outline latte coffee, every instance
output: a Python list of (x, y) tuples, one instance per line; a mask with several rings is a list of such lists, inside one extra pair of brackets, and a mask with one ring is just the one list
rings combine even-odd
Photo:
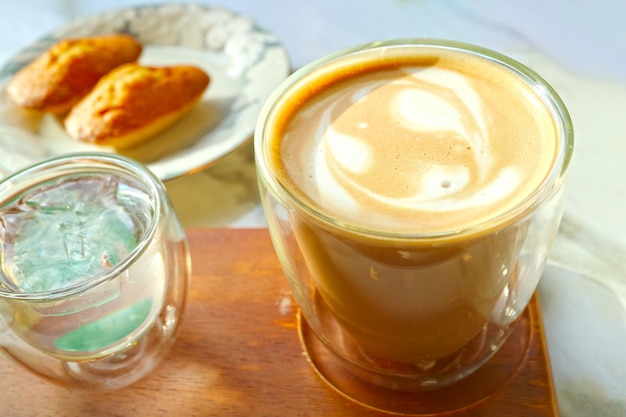
[[(427, 384), (446, 385), (482, 365), (504, 341), (534, 291), (560, 221), (562, 184), (571, 146), (571, 134), (566, 112), (554, 94), (548, 97), (542, 80), (518, 63), (479, 48), (444, 42), (392, 42), (372, 45), (330, 57), (297, 73), (266, 107), (257, 130), (257, 158), (262, 195), (274, 244), (305, 318), (320, 339), (361, 374), (375, 373), (407, 379), (410, 390)], [(395, 382), (383, 385), (404, 386)]]

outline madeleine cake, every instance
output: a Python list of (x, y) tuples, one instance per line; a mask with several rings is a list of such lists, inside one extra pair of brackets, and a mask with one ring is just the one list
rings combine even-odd
[(67, 133), (73, 138), (79, 141), (122, 149), (138, 145), (172, 124), (197, 104), (210, 82), (210, 76), (195, 66), (182, 65), (163, 67), (149, 67), (131, 63), (118, 67), (102, 78), (90, 93), (71, 110), (64, 122)]
[(136, 61), (142, 52), (142, 45), (129, 35), (115, 34), (104, 36), (60, 40), (47, 51), (16, 73), (7, 86), (7, 93), (14, 103), (26, 108), (59, 114), (65, 113), (94, 87), (101, 77), (120, 65)]

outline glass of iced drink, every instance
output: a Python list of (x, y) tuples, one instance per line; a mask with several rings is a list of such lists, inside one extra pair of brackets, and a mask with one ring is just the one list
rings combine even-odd
[(393, 391), (420, 391), (444, 387), (466, 378), (484, 364), (505, 342), (531, 298), (544, 267), (562, 215), (564, 185), (573, 145), (572, 125), (566, 109), (554, 90), (538, 75), (520, 63), (498, 53), (462, 43), (434, 40), (398, 40), (364, 45), (328, 56), (297, 71), (273, 93), (260, 115), (254, 140), (261, 194), (273, 242), (302, 314), (301, 335), (312, 362), (330, 383), (342, 383), (317, 365), (324, 362), (311, 347), (313, 342), (360, 380)]
[(161, 182), (144, 166), (130, 159), (116, 155), (95, 153), (67, 155), (47, 160), (2, 179), (0, 191), (0, 349), (17, 362), (45, 378), (65, 385), (88, 388), (113, 389), (129, 385), (147, 375), (163, 359), (173, 345), (185, 306), (190, 276), (190, 261), (185, 235)]

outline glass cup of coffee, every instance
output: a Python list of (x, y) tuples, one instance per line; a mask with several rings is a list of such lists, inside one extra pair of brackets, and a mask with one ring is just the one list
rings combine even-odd
[(44, 378), (68, 386), (99, 389), (117, 389), (131, 384), (153, 371), (173, 345), (186, 302), (190, 276), (190, 260), (185, 235), (162, 184), (146, 167), (130, 159), (118, 155), (93, 153), (67, 155), (49, 159), (10, 175), (0, 181), (0, 350), (18, 363)]
[[(261, 195), (273, 243), (302, 315), (300, 333), (309, 355), (317, 355), (310, 343), (320, 343), (328, 357), (368, 384), (388, 390), (410, 392), (446, 387), (467, 377), (488, 361), (505, 342), (530, 301), (543, 271), (562, 216), (564, 185), (573, 147), (573, 128), (567, 110), (555, 91), (531, 69), (501, 54), (472, 45), (444, 40), (411, 39), (377, 42), (345, 50), (320, 59), (295, 72), (273, 93), (261, 112), (255, 134), (255, 150)], [(312, 357), (313, 365), (326, 360)], [(333, 375), (322, 375), (333, 384)]]

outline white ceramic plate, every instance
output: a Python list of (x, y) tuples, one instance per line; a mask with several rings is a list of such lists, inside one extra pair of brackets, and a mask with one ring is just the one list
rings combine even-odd
[[(130, 8), (93, 16), (77, 21), (46, 36), (16, 55), (0, 69), (0, 172), (8, 173), (45, 158), (66, 153), (95, 151), (118, 152), (144, 163), (163, 181), (203, 168), (246, 143), (252, 136), (260, 108), (269, 95), (290, 73), (288, 56), (280, 41), (272, 34), (260, 28), (250, 19), (225, 9), (195, 4), (180, 4)], [(143, 43), (144, 49), (139, 61), (147, 65), (193, 64), (202, 68), (211, 76), (211, 82), (198, 106), (176, 124), (144, 144), (128, 150), (116, 151), (110, 148), (78, 142), (66, 135), (61, 120), (51, 115), (24, 110), (12, 104), (4, 90), (8, 80), (22, 67), (49, 48), (53, 43), (62, 38), (100, 35), (109, 33), (128, 33)]]

